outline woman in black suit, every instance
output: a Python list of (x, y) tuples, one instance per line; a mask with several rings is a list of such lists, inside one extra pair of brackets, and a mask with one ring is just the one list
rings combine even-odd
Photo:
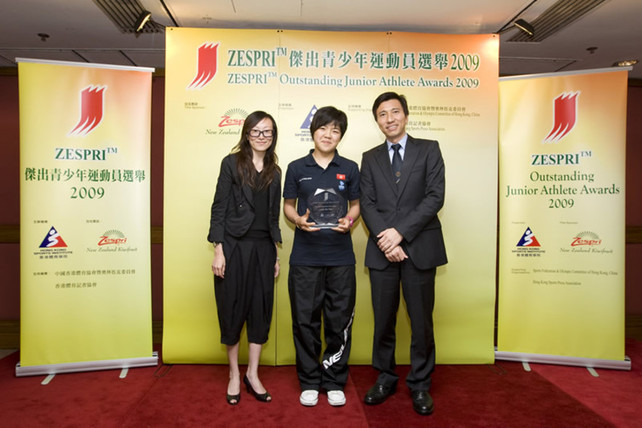
[(281, 171), (278, 165), (275, 150), (277, 139), (277, 126), (272, 116), (262, 111), (255, 111), (246, 118), (239, 142), (228, 156), (223, 159), (211, 211), (211, 219), (208, 240), (215, 245), (215, 254), (211, 267), (215, 277), (215, 292), (222, 343), (226, 345), (230, 370), (226, 399), (230, 405), (236, 405), (240, 400), (241, 377), (238, 362), (239, 340), (243, 325), (247, 324), (249, 351), (247, 371), (243, 378), (247, 390), (259, 401), (270, 402), (271, 397), (258, 378), (258, 367), (262, 344), (267, 341), (272, 315), (274, 288), (274, 279), (279, 273), (279, 260), (277, 256), (277, 243), (281, 242), (279, 223), (281, 188)]

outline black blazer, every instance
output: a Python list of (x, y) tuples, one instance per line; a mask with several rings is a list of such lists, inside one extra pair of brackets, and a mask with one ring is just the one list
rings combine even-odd
[[(252, 189), (247, 185), (241, 185), (241, 179), (236, 168), (236, 153), (225, 156), (222, 161), (214, 198), (211, 209), (210, 227), (208, 237), (208, 242), (223, 242), (225, 238), (240, 238), (248, 231), (255, 217)], [(281, 174), (277, 173), (268, 190), (269, 217), (270, 236), (274, 242), (281, 242), (281, 234), (279, 226), (281, 191)]]
[(390, 263), (377, 245), (377, 235), (386, 228), (394, 227), (404, 238), (401, 245), (413, 263), (420, 269), (427, 269), (446, 264), (447, 259), (440, 221), (437, 215), (444, 203), (445, 181), (445, 173), (444, 164), (437, 141), (418, 139), (408, 136), (405, 152), (400, 183), (395, 184), (386, 142), (364, 153), (361, 164), (360, 199), (361, 214), (370, 234), (366, 248), (365, 265), (370, 268), (383, 269)]

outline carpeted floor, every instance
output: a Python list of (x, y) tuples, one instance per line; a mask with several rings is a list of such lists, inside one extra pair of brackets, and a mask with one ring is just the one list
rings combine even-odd
[[(4, 427), (148, 427), (242, 426), (247, 427), (400, 427), (426, 426), (451, 427), (540, 427), (544, 426), (583, 427), (639, 427), (642, 423), (642, 341), (627, 341), (627, 353), (632, 359), (632, 371), (597, 370), (599, 377), (594, 377), (584, 368), (532, 364), (529, 373), (518, 363), (497, 361), (495, 365), (438, 365), (434, 375), (432, 393), (435, 403), (435, 413), (425, 418), (414, 413), (407, 388), (400, 384), (396, 394), (379, 406), (366, 406), (361, 399), (376, 378), (376, 372), (370, 366), (353, 366), (346, 389), (347, 405), (339, 408), (330, 407), (323, 393), (317, 407), (305, 408), (298, 403), (299, 388), (294, 367), (260, 367), (261, 379), (273, 395), (273, 403), (260, 403), (244, 391), (239, 406), (228, 406), (224, 399), (227, 380), (227, 367), (218, 365), (164, 365), (130, 370), (124, 379), (119, 378), (120, 370), (57, 375), (48, 385), (41, 385), (44, 376), (16, 378), (14, 374), (19, 353), (13, 353), (0, 360), (0, 424)], [(403, 379), (409, 368), (401, 365), (398, 370)]]

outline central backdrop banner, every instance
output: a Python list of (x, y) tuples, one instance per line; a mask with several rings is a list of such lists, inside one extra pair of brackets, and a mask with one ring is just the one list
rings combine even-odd
[[(494, 325), (497, 192), (498, 35), (442, 35), (417, 33), (280, 31), (167, 28), (166, 47), (165, 188), (164, 198), (164, 299), (163, 360), (169, 363), (226, 363), (226, 347), (220, 343), (211, 267), (214, 251), (207, 239), (210, 211), (221, 161), (238, 141), (245, 117), (254, 110), (264, 110), (274, 116), (280, 132), (276, 150), (283, 172), (290, 162), (307, 154), (313, 145), (309, 130), (310, 119), (319, 107), (332, 105), (348, 114), (348, 129), (338, 149), (341, 155), (360, 163), (363, 152), (385, 141), (370, 111), (374, 100), (381, 92), (396, 91), (407, 96), (410, 112), (407, 130), (411, 136), (439, 140), (446, 167), (446, 202), (440, 213), (450, 263), (438, 269), (436, 281), (435, 334), (438, 363), (488, 363), (494, 361), (493, 334)], [(294, 364), (295, 358), (287, 284), (288, 262), (295, 230), (282, 216), (281, 272), (276, 282), (275, 310), (268, 342), (264, 346), (261, 358), (263, 364)], [(352, 230), (357, 266), (357, 296), (350, 363), (369, 364), (371, 360), (373, 320), (368, 273), (363, 263), (368, 230), (360, 219)], [(397, 362), (409, 363), (410, 329), (403, 301), (397, 324)]]

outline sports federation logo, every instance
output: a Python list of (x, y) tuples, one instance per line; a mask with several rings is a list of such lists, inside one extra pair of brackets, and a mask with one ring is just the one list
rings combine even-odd
[(187, 87), (187, 89), (195, 90), (199, 90), (206, 86), (215, 76), (217, 72), (218, 52), (219, 43), (207, 42), (198, 47), (197, 53), (197, 73), (193, 80)]
[(104, 105), (104, 92), (107, 87), (90, 85), (82, 90), (80, 94), (80, 117), (76, 126), (69, 133), (70, 136), (85, 136), (93, 130), (102, 121)]
[(554, 123), (552, 128), (544, 142), (557, 142), (567, 135), (575, 126), (577, 117), (577, 98), (580, 92), (576, 91), (577, 92), (563, 93), (554, 99)]
[(39, 248), (66, 248), (67, 245), (62, 238), (57, 230), (52, 226), (45, 237), (41, 244), (40, 244)]
[(517, 245), (519, 247), (540, 247), (540, 245), (537, 239), (534, 234), (530, 228), (527, 228)]
[(540, 256), (546, 252), (541, 247), (539, 242), (530, 228), (531, 227), (527, 227), (526, 231), (522, 235), (514, 250), (511, 252), (518, 257), (542, 257)]
[(318, 109), (314, 104), (306, 116), (300, 127), (298, 132), (295, 133), (295, 137), (299, 138), (300, 141), (307, 143), (312, 142), (312, 137), (310, 131), (310, 127), (312, 120)]
[(309, 129), (313, 118), (318, 109), (314, 104), (313, 106), (309, 112), (305, 119), (301, 125), (300, 129)]

